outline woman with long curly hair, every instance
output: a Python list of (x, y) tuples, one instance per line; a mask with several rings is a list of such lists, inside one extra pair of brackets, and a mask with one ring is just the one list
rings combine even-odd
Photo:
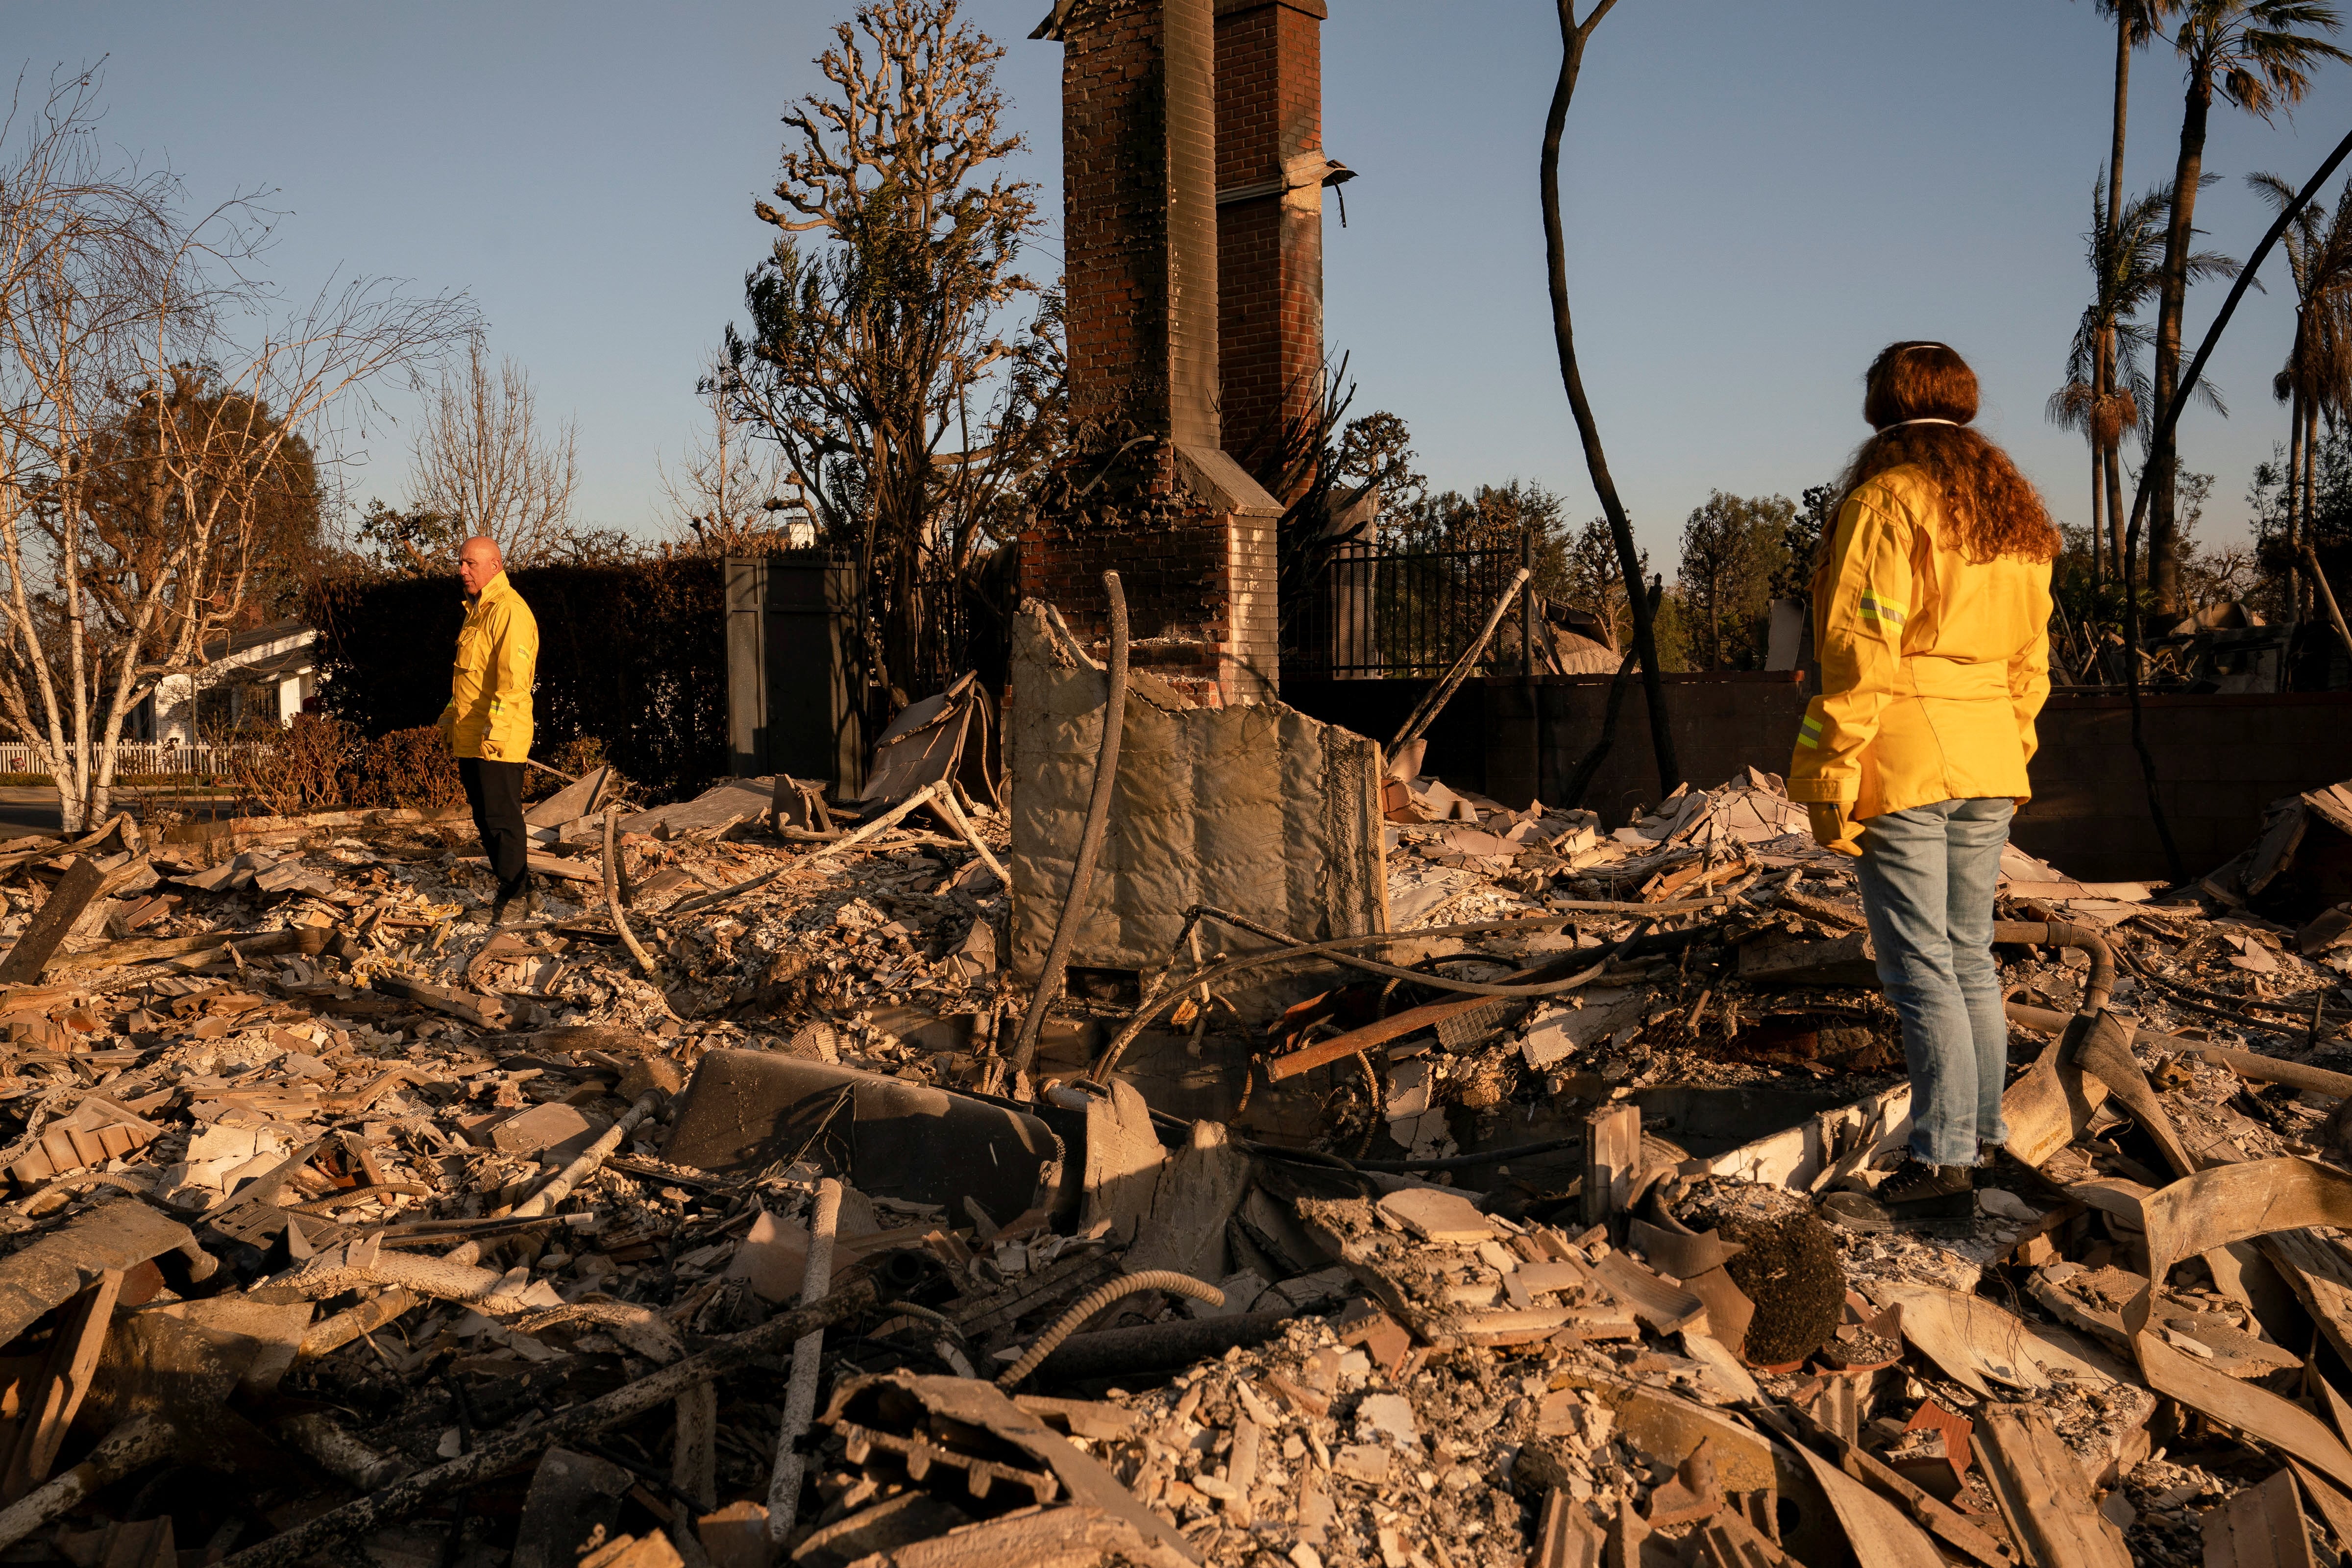
[(1858, 449), (1842, 482), (1838, 513), (1811, 587), (1822, 689), (1801, 722), (1788, 781), (1790, 797), (1806, 805), (1818, 842), (1859, 860), (1859, 880), (1883, 988), (1901, 1017), (1914, 1123), (1905, 1163), (1867, 1197), (1838, 1194), (1823, 1205), (1832, 1217), (1859, 1227), (1965, 1220), (1973, 1213), (1974, 1167), (2007, 1137), (2001, 1118), (2008, 1042), (1991, 944), (1996, 876), (2012, 815), (2027, 799), (2037, 716), (2047, 696), (2050, 575), (2061, 542), (2036, 491), (2000, 448), (1969, 426), (1979, 406), (1977, 377), (1948, 344), (1916, 341), (1893, 343), (1869, 367), (1863, 414), (1876, 433)]

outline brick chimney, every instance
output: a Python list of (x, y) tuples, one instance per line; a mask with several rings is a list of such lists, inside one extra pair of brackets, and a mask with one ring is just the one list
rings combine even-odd
[(1350, 176), (1325, 157), (1321, 137), (1319, 29), (1328, 14), (1326, 0), (1215, 0), (1216, 175), (1223, 435), (1224, 448), (1272, 493), (1286, 502), (1297, 500), (1311, 479), (1302, 438), (1313, 430), (1322, 390), (1322, 187)]
[[(1219, 409), (1219, 233), (1215, 73), (1220, 38), (1213, 0), (1061, 0), (1036, 35), (1064, 43), (1065, 289), (1072, 422), (1091, 433), (1070, 461), (1066, 514), (1045, 517), (1022, 539), (1022, 592), (1051, 600), (1083, 640), (1103, 636), (1108, 619), (1098, 573), (1118, 569), (1129, 610), (1135, 664), (1171, 679), (1203, 700), (1230, 703), (1273, 693), (1277, 684), (1276, 530), (1284, 507), (1224, 449)], [(1120, 516), (1106, 524), (1097, 493), (1079, 480), (1116, 469), (1130, 479)]]

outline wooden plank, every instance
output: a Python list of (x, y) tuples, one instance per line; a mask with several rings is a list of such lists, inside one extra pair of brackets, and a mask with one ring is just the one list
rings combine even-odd
[(1989, 1404), (1983, 1407), (1975, 1441), (1977, 1457), (2013, 1538), (2033, 1562), (2053, 1568), (2131, 1568), (2132, 1561), (2119, 1531), (2095, 1505), (2088, 1478), (2043, 1411), (2029, 1406)]
[[(1408, 1008), (1358, 1028), (1267, 1060), (1264, 1067), (1269, 1080), (1279, 1082), (1427, 1028), (1434, 1028), (1448, 1020), (1489, 1004), (1494, 998), (1479, 995), (1468, 995)], [(1506, 982), (1517, 982), (1520, 976), (1512, 975)]]
[(62, 879), (33, 917), (21, 936), (0, 963), (0, 984), (29, 984), (37, 981), (55, 952), (105, 885), (106, 876), (87, 856), (77, 856)]
[[(530, 849), (527, 854), (527, 868), (533, 873), (563, 880), (601, 883), (603, 874), (595, 863), (590, 860), (561, 857)], [(476, 856), (463, 858), (462, 863), (471, 867), (488, 867), (488, 858)]]
[(0, 1496), (12, 1502), (47, 1479), (72, 1421), (89, 1393), (126, 1271), (110, 1268), (82, 1294), (57, 1332), (47, 1368), (23, 1408), (24, 1415), (5, 1478), (0, 1479)]
[(1845, 1532), (1855, 1560), (1868, 1568), (1945, 1568), (1946, 1561), (1927, 1534), (1902, 1514), (1895, 1505), (1819, 1457), (1801, 1443), (1790, 1449), (1801, 1460), (1827, 1496), (1831, 1508)]
[(1840, 1440), (1839, 1452), (1841, 1466), (1848, 1475), (1890, 1496), (1908, 1511), (1913, 1519), (1952, 1548), (1991, 1568), (2011, 1568), (2011, 1562), (2000, 1545), (1966, 1517), (1854, 1444)]
[(2302, 1486), (2304, 1493), (2323, 1519), (2340, 1551), (2352, 1550), (2352, 1499), (2297, 1461), (2290, 1460), (2290, 1464)]
[(2205, 1568), (2316, 1568), (2293, 1472), (2284, 1468), (2260, 1485), (2246, 1489), (2227, 1503), (2208, 1511), (2202, 1523)]
[(377, 992), (425, 1006), (484, 1028), (504, 1029), (510, 1021), (505, 1006), (497, 998), (399, 975), (382, 973), (372, 978), (371, 986)]
[(332, 932), (326, 927), (300, 927), (257, 935), (226, 929), (175, 938), (128, 939), (89, 951), (58, 956), (49, 967), (61, 970), (115, 967), (190, 956), (232, 946), (242, 955), (252, 956), (299, 952), (313, 955), (322, 951)]
[[(1278, 1082), (1362, 1053), (1382, 1044), (1443, 1025), (1492, 1004), (1497, 997), (1474, 994), (1415, 1006), (1265, 1061), (1265, 1069), (1270, 1080)], [(1504, 975), (1497, 984), (1520, 985), (1565, 978), (1592, 956), (1589, 953), (1570, 952), (1538, 964)], [(1686, 903), (1655, 906), (1656, 912), (1669, 912), (1692, 907)], [(1638, 911), (1649, 907), (1636, 904), (1623, 907)], [(1598, 963), (1591, 965), (1595, 974), (1602, 965)]]
[(537, 828), (553, 828), (595, 813), (612, 778), (614, 770), (608, 764), (591, 771), (523, 813), (526, 826)]
[(38, 1237), (0, 1262), (0, 1345), (11, 1342), (45, 1313), (100, 1281), (107, 1270), (126, 1270), (160, 1254), (194, 1242), (188, 1229), (137, 1200), (123, 1198), (105, 1203)]
[[(1908, 1513), (1911, 1519), (1955, 1551), (1990, 1568), (2015, 1568), (2005, 1549), (1971, 1519), (1933, 1496), (1801, 1406), (1790, 1406), (1796, 1421), (1816, 1437), (1832, 1445), (1843, 1473), (1885, 1495)], [(1793, 1426), (1777, 1419), (1769, 1423), (1794, 1447), (1802, 1446)], [(1835, 1377), (1824, 1381), (1845, 1389), (1850, 1403), (1853, 1378)]]
[(2280, 803), (2278, 815), (2269, 819), (2253, 849), (2252, 862), (2241, 878), (2242, 896), (2250, 899), (2257, 895), (2291, 861), (2305, 835), (2309, 819), (2309, 809), (2298, 796)]
[(173, 1519), (166, 1515), (149, 1520), (109, 1522), (100, 1540), (95, 1568), (175, 1568), (178, 1561)]
[(1586, 1116), (1587, 1144), (1582, 1194), (1582, 1217), (1587, 1226), (1613, 1224), (1633, 1200), (1634, 1182), (1641, 1169), (1641, 1123), (1639, 1107), (1630, 1103), (1605, 1107)]
[(1873, 950), (1867, 931), (1857, 931), (1828, 939), (1798, 937), (1776, 931), (1742, 944), (1738, 951), (1738, 973), (1740, 979), (1753, 984), (1769, 986), (1822, 985), (1876, 985), (1878, 982)]

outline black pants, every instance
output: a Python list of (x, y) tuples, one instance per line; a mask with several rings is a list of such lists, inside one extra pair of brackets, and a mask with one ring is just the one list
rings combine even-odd
[(523, 889), (528, 879), (528, 839), (521, 802), (524, 763), (463, 758), (457, 760), (461, 781), (486, 856), (499, 882), (499, 897), (510, 897)]

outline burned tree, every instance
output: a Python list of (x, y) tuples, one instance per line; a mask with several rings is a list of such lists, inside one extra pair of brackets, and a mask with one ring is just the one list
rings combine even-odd
[(835, 28), (837, 44), (818, 60), (832, 94), (810, 96), (782, 118), (789, 130), (774, 205), (757, 203), (757, 215), (783, 232), (746, 281), (749, 331), (728, 331), (725, 352), (743, 414), (781, 447), (786, 476), (798, 486), (826, 543), (850, 553), (862, 569), (869, 598), (868, 673), (876, 688), (904, 693), (921, 629), (920, 584), (927, 572), (965, 567), (986, 536), (1009, 535), (1005, 507), (1038, 468), (1050, 439), (1054, 313), (1041, 309), (1022, 332), (1003, 331), (1004, 309), (1037, 288), (1013, 269), (1020, 247), (1039, 225), (1031, 185), (989, 171), (1024, 143), (998, 128), (1004, 104), (992, 79), (1003, 48), (959, 19), (955, 0), (877, 0)]
[[(1561, 375), (1593, 484), (1608, 522), (1624, 580), (1639, 582), (1643, 567), (1627, 516), (1610, 474), (1596, 420), (1583, 387), (1575, 353), (1567, 279), (1559, 181), (1559, 153), (1567, 114), (1590, 37), (1616, 0), (1599, 0), (1590, 16), (1579, 24), (1573, 0), (1557, 0), (1564, 54), (1545, 125), (1539, 170), (1550, 303)], [(1682, 781), (1675, 759), (1658, 665), (1653, 612), (1647, 595), (1630, 594), (1635, 654), (1641, 658), (1647, 710), (1661, 791), (1670, 790)]]

